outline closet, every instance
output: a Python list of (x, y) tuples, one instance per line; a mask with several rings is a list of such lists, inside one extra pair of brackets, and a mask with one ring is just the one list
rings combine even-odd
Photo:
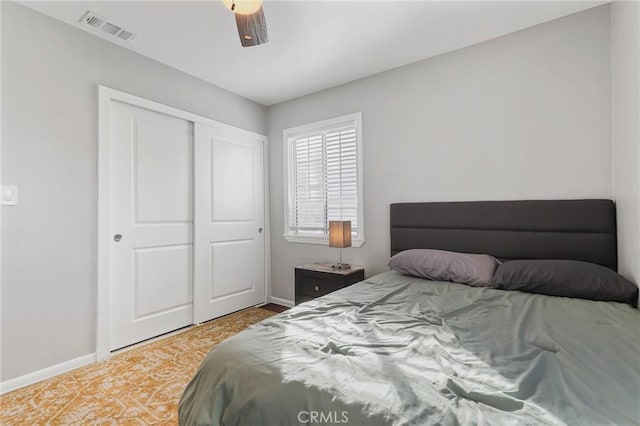
[(196, 323), (200, 323), (265, 301), (265, 174), (264, 159), (266, 138), (260, 135), (137, 98), (134, 104), (112, 98), (101, 102), (101, 108), (108, 108), (108, 239), (108, 262), (108, 268), (109, 350), (114, 350)]

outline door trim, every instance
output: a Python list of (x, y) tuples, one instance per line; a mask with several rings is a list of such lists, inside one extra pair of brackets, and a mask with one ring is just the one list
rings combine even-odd
[[(109, 274), (110, 260), (109, 256), (110, 242), (109, 224), (110, 194), (110, 173), (111, 167), (109, 158), (110, 148), (110, 136), (111, 102), (116, 101), (168, 115), (222, 130), (229, 129), (239, 129), (237, 127), (130, 94), (104, 86), (98, 84), (98, 216), (97, 239), (97, 264), (96, 339), (96, 353), (98, 362), (110, 358), (109, 330), (110, 326), (110, 278)], [(270, 259), (270, 233), (269, 198), (268, 137), (242, 128), (264, 143), (263, 155), (264, 189), (265, 204), (264, 202), (265, 255), (265, 303), (271, 292)]]

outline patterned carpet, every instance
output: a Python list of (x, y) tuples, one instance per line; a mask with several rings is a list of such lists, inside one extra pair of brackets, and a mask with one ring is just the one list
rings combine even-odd
[(200, 325), (182, 333), (159, 340), (137, 348), (114, 355), (110, 360), (90, 365), (7, 394), (0, 397), (0, 425), (177, 425), (177, 409), (180, 396), (204, 357), (214, 345), (249, 326), (276, 314), (264, 309), (252, 308)]

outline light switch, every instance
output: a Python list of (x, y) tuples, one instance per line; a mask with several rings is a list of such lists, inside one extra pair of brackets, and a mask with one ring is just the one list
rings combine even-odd
[(0, 205), (18, 205), (18, 190), (17, 186), (0, 186)]

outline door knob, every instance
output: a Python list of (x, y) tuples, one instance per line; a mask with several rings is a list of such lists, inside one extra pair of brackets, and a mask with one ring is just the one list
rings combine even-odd
[(259, 233), (262, 233), (263, 232), (263, 228), (261, 227), (259, 227), (258, 230)]
[(120, 234), (115, 234), (113, 238), (115, 242), (117, 242), (121, 241), (122, 237), (122, 235)]

